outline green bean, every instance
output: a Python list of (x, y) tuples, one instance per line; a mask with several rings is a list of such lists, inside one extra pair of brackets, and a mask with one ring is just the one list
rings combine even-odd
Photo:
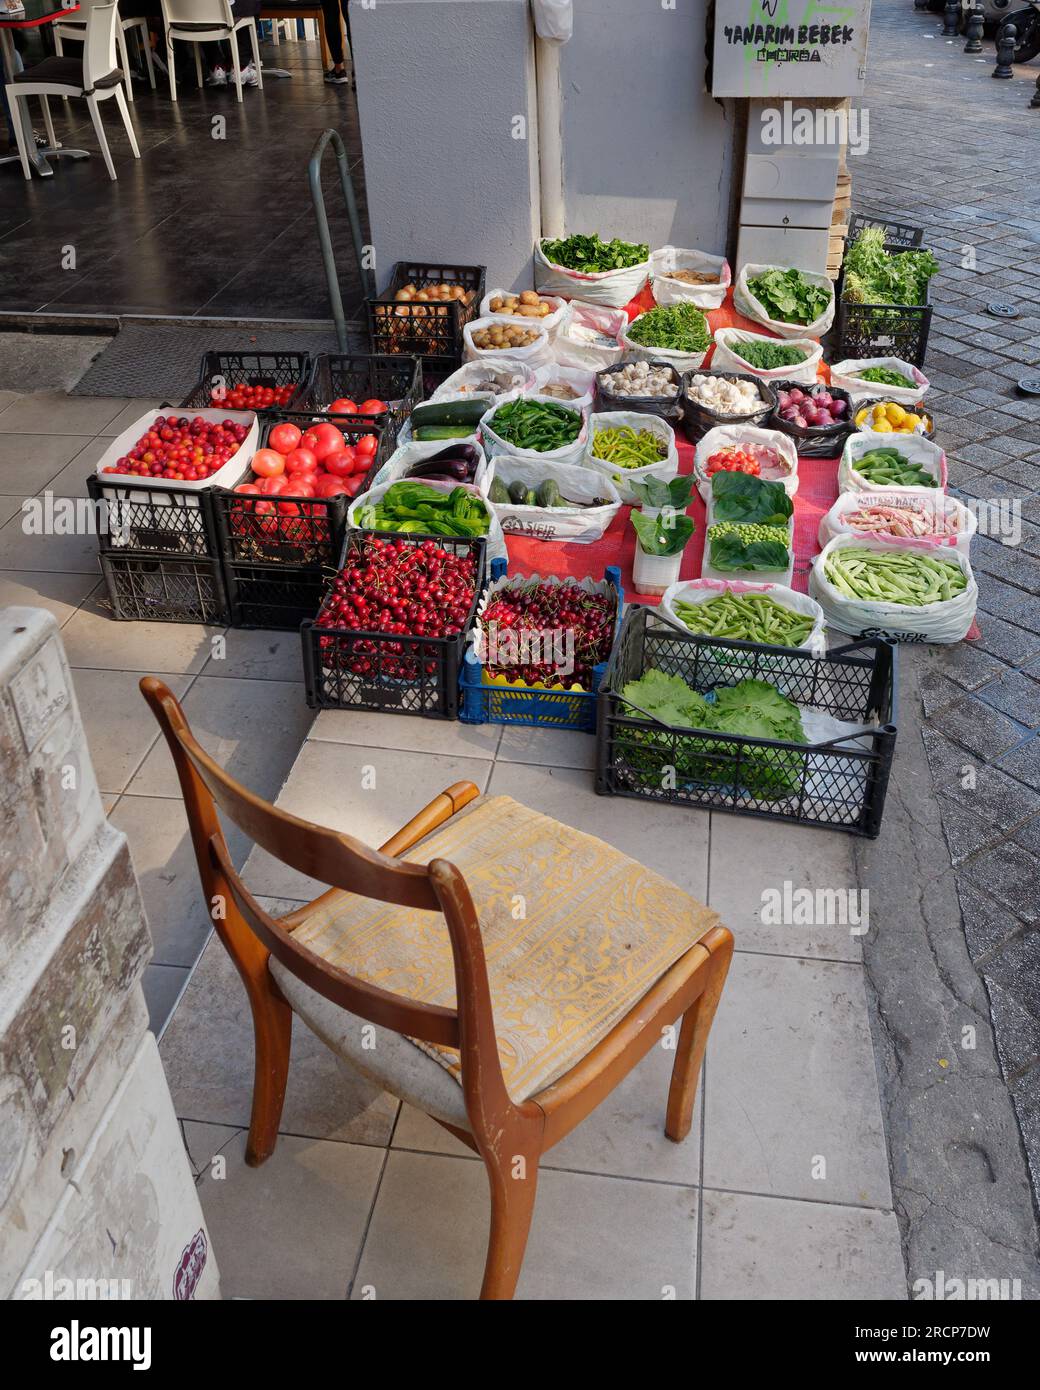
[(674, 604), (675, 613), (690, 631), (717, 637), (793, 647), (800, 646), (810, 635), (814, 625), (811, 617), (790, 610), (767, 595), (725, 593), (700, 605), (679, 600)]

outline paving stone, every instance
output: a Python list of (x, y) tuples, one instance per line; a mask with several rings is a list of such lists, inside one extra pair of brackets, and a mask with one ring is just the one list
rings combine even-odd
[(959, 643), (951, 646), (938, 648), (942, 658), (941, 673), (968, 690), (975, 690), (1006, 669), (1003, 665), (968, 643)]
[(956, 450), (958, 460), (985, 471), (997, 468), (1007, 462), (1008, 454), (984, 444), (970, 444), (961, 446)]
[(1040, 739), (1034, 737), (1031, 741), (1003, 757), (999, 766), (1020, 781), (1035, 789), (1040, 791)]
[(921, 691), (923, 706), (926, 717), (931, 718), (963, 696), (963, 687), (956, 684), (941, 672), (929, 672), (922, 678)]
[[(984, 558), (982, 566), (976, 570), (976, 580), (979, 591), (978, 608), (985, 614), (991, 614), (1024, 629), (1031, 627), (1034, 613), (1040, 605), (1035, 597), (1012, 584), (1007, 583), (988, 568), (994, 563), (992, 555)], [(983, 619), (979, 618), (980, 629), (983, 625)]]
[(955, 867), (980, 850), (995, 845), (1003, 836), (1005, 832), (991, 821), (985, 820), (949, 798), (938, 797), (942, 818), (943, 828), (951, 855), (951, 862)]
[(1023, 930), (1023, 923), (988, 894), (973, 885), (962, 875), (958, 876), (957, 889), (968, 948), (974, 962), (998, 948)]
[(1019, 723), (1031, 729), (1040, 728), (1040, 682), (1022, 673), (1009, 673), (988, 684), (980, 693), (980, 698), (1003, 712)]
[(936, 791), (1006, 830), (1027, 821), (1038, 808), (1037, 796), (1030, 788), (1022, 785), (1003, 772), (975, 761), (966, 755), (964, 751), (931, 728), (925, 728), (922, 735), (927, 751)]
[[(999, 947), (986, 961), (982, 974), (988, 986), (996, 982), (1005, 994), (1001, 1004), (1010, 1015), (1014, 1011), (1021, 1016), (1008, 1019), (1009, 1027), (997, 1031), (1015, 1040), (1004, 1045), (1006, 1054), (1001, 1057), (1006, 1072), (1015, 1071), (1024, 1063), (1040, 1057), (1040, 932), (1028, 929)], [(1031, 1030), (1026, 1022), (1030, 1017), (1034, 1023)]]
[(995, 710), (989, 709), (973, 696), (965, 696), (958, 703), (944, 708), (934, 721), (945, 735), (955, 740), (984, 761), (992, 761), (1021, 741), (1021, 731), (1013, 722)]
[(1036, 891), (1036, 861), (1034, 856), (1012, 843), (1006, 843), (993, 850), (984, 853), (968, 862), (965, 871), (972, 882), (989, 893), (1028, 923), (1036, 921), (1040, 916), (1040, 908)]
[(979, 623), (982, 635), (974, 641), (974, 646), (1014, 666), (1021, 666), (1040, 652), (1040, 635), (1028, 632), (988, 613)]

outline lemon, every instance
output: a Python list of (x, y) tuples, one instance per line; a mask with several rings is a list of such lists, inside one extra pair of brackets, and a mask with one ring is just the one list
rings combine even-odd
[(885, 407), (885, 414), (890, 424), (897, 426), (901, 425), (905, 419), (906, 413), (902, 406), (896, 403), (887, 403)]
[(882, 419), (875, 422), (873, 426), (874, 432), (885, 433), (896, 432), (891, 424), (886, 419)]
[(859, 426), (863, 424), (870, 412), (868, 408), (864, 408), (856, 415), (855, 420), (856, 425)]
[(912, 413), (906, 413), (903, 422), (903, 427), (906, 432), (914, 432), (923, 422), (920, 417)]

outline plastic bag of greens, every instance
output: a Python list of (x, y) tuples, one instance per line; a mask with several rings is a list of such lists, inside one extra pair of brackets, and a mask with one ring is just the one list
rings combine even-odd
[[(826, 275), (789, 267), (748, 263), (741, 268), (734, 289), (734, 307), (746, 317), (766, 327), (783, 338), (818, 338), (832, 326), (835, 309), (834, 284)], [(753, 280), (762, 280), (771, 287), (768, 305), (760, 299), (750, 285)], [(814, 311), (808, 307), (809, 300), (822, 302), (824, 293), (828, 297), (825, 308)], [(779, 301), (789, 306), (787, 312), (794, 317), (784, 317), (779, 306)], [(810, 312), (814, 316), (805, 321)]]
[[(820, 605), (806, 595), (779, 584), (701, 578), (681, 581), (670, 587), (662, 597), (659, 612), (662, 617), (683, 632), (700, 631), (684, 621), (677, 611), (676, 606), (703, 605), (728, 594), (740, 597), (760, 595), (808, 622), (811, 626), (803, 641), (796, 645), (796, 649), (809, 651), (815, 656), (822, 656), (826, 649), (825, 618)], [(753, 636), (738, 640), (754, 640)]]
[(649, 252), (646, 258), (630, 266), (600, 271), (583, 271), (551, 262), (542, 247), (550, 239), (543, 238), (535, 246), (534, 257), (535, 287), (541, 294), (560, 295), (598, 305), (619, 308), (625, 305), (640, 292), (647, 282), (650, 270)]
[[(929, 381), (916, 366), (896, 357), (876, 357), (867, 359), (847, 359), (831, 366), (831, 383), (849, 392), (855, 397), (890, 400), (905, 406), (913, 406), (923, 397), (929, 387)], [(892, 373), (913, 383), (912, 388), (863, 378), (862, 372), (871, 370)]]
[[(716, 329), (714, 336), (716, 347), (710, 366), (713, 371), (734, 371), (759, 377), (767, 382), (785, 380), (811, 384), (817, 380), (817, 369), (824, 351), (819, 343), (807, 338), (796, 338), (781, 340), (734, 327)], [(774, 367), (760, 367), (750, 363), (739, 355), (741, 343), (744, 339), (756, 344), (772, 345), (777, 348), (787, 347), (801, 351), (804, 355), (799, 362), (779, 363)], [(844, 381), (834, 383), (844, 387)]]
[[(640, 481), (652, 476), (667, 481), (678, 475), (679, 461), (674, 432), (669, 424), (661, 417), (632, 411), (595, 412), (590, 418), (588, 451), (585, 460), (586, 466), (597, 470), (612, 481), (624, 502), (631, 503), (636, 500), (630, 486), (633, 481)], [(626, 438), (637, 449), (644, 448), (649, 455), (649, 442), (639, 438), (649, 432), (658, 442), (661, 456), (644, 464), (626, 464), (596, 456), (597, 434), (615, 433), (615, 442), (623, 444)]]
[[(573, 404), (535, 393), (513, 392), (495, 404), (481, 419), (480, 431), (485, 451), (489, 458), (503, 453), (524, 458), (578, 464), (584, 459), (588, 444), (589, 433), (587, 412)], [(557, 408), (553, 413), (559, 421), (561, 411), (566, 412), (578, 427), (576, 435), (572, 429), (560, 432), (573, 434), (573, 438), (554, 447), (529, 447), (516, 441), (515, 431), (510, 430), (510, 437), (495, 430), (495, 417), (502, 408), (521, 398), (526, 401), (545, 403)]]

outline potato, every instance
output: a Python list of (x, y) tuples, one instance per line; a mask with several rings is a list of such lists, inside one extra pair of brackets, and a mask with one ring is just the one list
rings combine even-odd
[(523, 304), (518, 307), (517, 312), (520, 316), (529, 317), (541, 317), (542, 315), (539, 307), (528, 304)]
[(502, 297), (498, 296), (490, 301), (489, 307), (492, 312), (498, 312), (503, 308), (505, 301)]
[(541, 302), (536, 291), (526, 290), (520, 293), (519, 298), (519, 302), (523, 305), (537, 305)]
[(537, 310), (538, 316), (543, 317), (549, 315), (552, 311), (551, 306), (545, 301), (540, 301)]

